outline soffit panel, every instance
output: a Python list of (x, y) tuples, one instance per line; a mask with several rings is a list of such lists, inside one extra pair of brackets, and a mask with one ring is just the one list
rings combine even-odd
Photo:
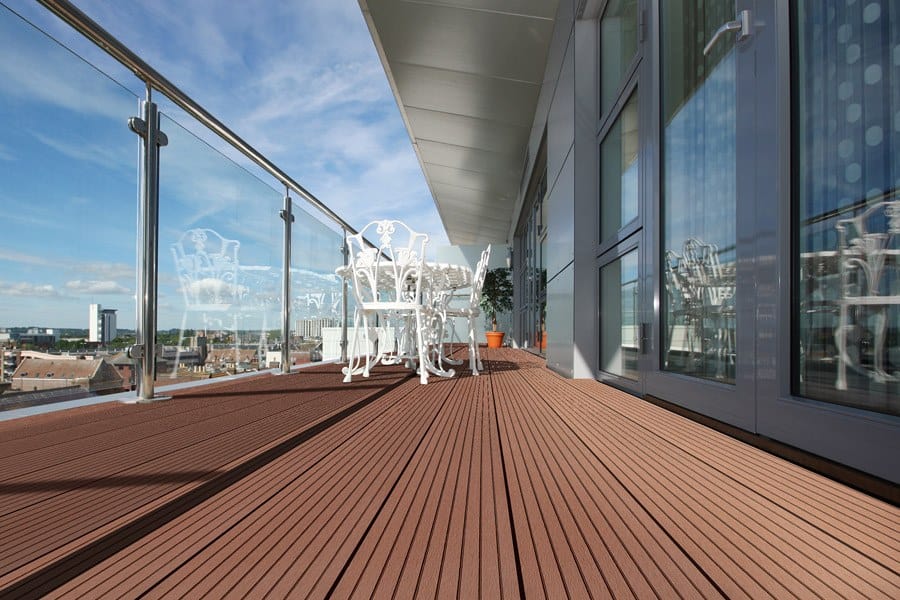
[(511, 179), (516, 182), (522, 166), (520, 158), (472, 148), (428, 140), (418, 140), (417, 144), (423, 163), (432, 163), (458, 169), (488, 174), (495, 173), (499, 175), (498, 181)]
[(515, 190), (517, 183), (514, 174), (505, 178), (495, 171), (470, 171), (433, 163), (425, 163), (425, 168), (432, 183), (437, 184), (445, 184), (500, 194), (508, 194), (510, 189)]
[(441, 196), (443, 201), (442, 206), (452, 207), (458, 210), (463, 209), (475, 215), (492, 216), (496, 218), (508, 218), (514, 200), (504, 196), (482, 191), (451, 185), (433, 183), (433, 187), (436, 193)]
[(415, 140), (438, 140), (444, 143), (499, 153), (511, 153), (521, 156), (520, 152), (510, 152), (515, 149), (523, 149), (528, 140), (529, 129), (488, 120), (477, 119), (466, 116), (406, 107), (407, 116), (415, 134)]
[(525, 155), (544, 76), (559, 0), (359, 0), (368, 22), (408, 130), (450, 240), (454, 243), (506, 242), (524, 166)]
[[(406, 107), (443, 112), (519, 126), (530, 130), (540, 86), (529, 83), (494, 78), (409, 64), (397, 63), (392, 69), (397, 88)], [(522, 100), (534, 98), (531, 102)]]
[[(463, 8), (535, 17), (554, 20), (556, 14), (557, 2), (544, 0), (439, 0), (441, 4)], [(434, 0), (407, 0), (412, 3), (434, 4)]]
[(377, 28), (384, 51), (391, 63), (405, 63), (541, 84), (546, 56), (553, 30), (554, 20), (483, 10), (472, 10), (455, 6), (386, 0), (367, 0), (368, 7)]

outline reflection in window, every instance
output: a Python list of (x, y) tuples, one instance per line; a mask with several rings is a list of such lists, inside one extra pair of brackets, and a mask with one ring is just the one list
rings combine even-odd
[(797, 327), (794, 338), (795, 392), (805, 396), (900, 415), (900, 156), (900, 7), (896, 2), (824, 3), (805, 0), (797, 3), (794, 16), (795, 103), (795, 213), (798, 228), (795, 255), (795, 306)]
[(600, 274), (601, 338), (601, 369), (609, 373), (636, 380), (638, 376), (639, 333), (638, 306), (638, 252), (634, 250), (601, 268)]
[(736, 131), (735, 52), (730, 38), (718, 43), (708, 57), (702, 54), (703, 46), (719, 25), (733, 15), (733, 2), (674, 1), (662, 3), (662, 23), (663, 184), (662, 213), (665, 292), (663, 310), (663, 367), (668, 370), (727, 383), (735, 382), (736, 349), (735, 288), (736, 234)]
[(637, 0), (611, 0), (608, 4), (600, 24), (601, 94), (601, 115), (605, 115), (614, 104), (625, 73), (637, 50)]
[(638, 93), (634, 92), (624, 107), (601, 144), (600, 153), (601, 168), (600, 185), (601, 219), (601, 240), (607, 239), (638, 216), (638, 192), (639, 172), (638, 149)]

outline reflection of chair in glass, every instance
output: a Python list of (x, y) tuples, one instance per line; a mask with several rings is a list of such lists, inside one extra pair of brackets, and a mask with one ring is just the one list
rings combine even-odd
[[(853, 218), (839, 220), (837, 224), (840, 282), (839, 321), (835, 334), (835, 341), (838, 348), (838, 369), (835, 386), (839, 390), (847, 389), (846, 370), (848, 366), (879, 382), (897, 380), (896, 375), (889, 374), (885, 368), (885, 343), (890, 311), (900, 305), (900, 224), (900, 200), (877, 202)], [(861, 342), (862, 332), (871, 323), (874, 344), (870, 369), (863, 366)], [(854, 357), (850, 351), (851, 341), (857, 345)]]
[(242, 292), (238, 279), (239, 264), (238, 257), (240, 242), (224, 238), (214, 230), (199, 228), (186, 231), (171, 248), (184, 301), (184, 309), (181, 325), (174, 374), (177, 370), (183, 338), (189, 313), (201, 314), (205, 329), (213, 319), (223, 328), (227, 316), (231, 319), (230, 326), (234, 332), (237, 326), (237, 310)]
[[(426, 307), (422, 304), (422, 293), (425, 249), (428, 239), (427, 235), (414, 232), (401, 221), (383, 220), (369, 223), (357, 234), (348, 235), (346, 239), (349, 248), (350, 262), (349, 266), (356, 305), (354, 317), (354, 333), (349, 356), (349, 365), (343, 369), (345, 382), (349, 382), (355, 374), (369, 375), (370, 367), (384, 356), (384, 347), (378, 347), (379, 355), (373, 360), (369, 353), (370, 322), (376, 315), (386, 322), (390, 319), (399, 319), (405, 323), (403, 338), (412, 338), (408, 344), (401, 344), (398, 352), (418, 361), (421, 384), (427, 383), (428, 373), (423, 331)], [(379, 241), (374, 249), (365, 241), (367, 235)], [(363, 338), (363, 349), (359, 349), (361, 333)]]
[[(733, 267), (727, 268), (720, 263), (718, 247), (714, 244), (706, 243), (691, 237), (684, 242), (681, 257), (670, 250), (666, 255), (666, 268), (667, 282), (675, 304), (669, 329), (670, 352), (674, 331), (674, 320), (681, 316), (685, 324), (685, 338), (690, 355), (694, 354), (695, 343), (699, 342), (701, 356), (713, 354), (716, 364), (716, 378), (726, 377), (726, 365), (735, 366), (735, 280)], [(707, 326), (712, 335), (707, 337)]]
[[(479, 347), (476, 337), (476, 327), (477, 319), (480, 315), (480, 306), (481, 294), (491, 250), (490, 244), (482, 253), (479, 261), (476, 266), (472, 280), (472, 284), (470, 292), (466, 298), (467, 302), (464, 306), (454, 306), (450, 303), (456, 298), (452, 293), (444, 295), (440, 302), (441, 323), (446, 323), (450, 319), (459, 317), (467, 319), (468, 329), (469, 363), (473, 375), (478, 375), (483, 368), (481, 360)], [(454, 321), (449, 321), (451, 325), (451, 343), (456, 336)], [(441, 348), (441, 359), (446, 361)]]

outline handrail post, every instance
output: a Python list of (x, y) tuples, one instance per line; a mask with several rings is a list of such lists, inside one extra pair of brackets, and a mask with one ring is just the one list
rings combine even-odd
[(159, 148), (168, 144), (167, 136), (160, 130), (160, 117), (156, 104), (151, 101), (151, 89), (148, 83), (146, 99), (141, 102), (141, 117), (131, 117), (128, 122), (129, 128), (142, 138), (141, 148), (140, 189), (138, 213), (138, 233), (139, 238), (137, 262), (138, 271), (136, 297), (136, 344), (129, 349), (129, 356), (135, 361), (137, 393), (137, 402), (149, 402), (169, 398), (154, 395), (157, 351), (156, 337), (158, 309), (157, 294), (159, 223)]
[(290, 346), (290, 310), (291, 298), (290, 279), (292, 232), (292, 226), (294, 219), (292, 212), (292, 200), (290, 196), (290, 188), (285, 184), (284, 209), (279, 213), (284, 223), (283, 267), (282, 290), (282, 340), (281, 363), (281, 373), (286, 374), (291, 373)]
[[(347, 324), (348, 320), (348, 278), (344, 278), (342, 282), (342, 305), (341, 344), (341, 362), (345, 364), (348, 360), (348, 328)], [(345, 269), (349, 263), (349, 247), (347, 243), (347, 228), (342, 228), (342, 244), (341, 248), (343, 257), (343, 264)]]

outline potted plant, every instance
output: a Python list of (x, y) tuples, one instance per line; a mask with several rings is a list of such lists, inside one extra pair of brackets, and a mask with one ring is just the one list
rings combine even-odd
[(499, 348), (502, 344), (504, 332), (497, 330), (497, 313), (512, 310), (513, 306), (513, 286), (510, 276), (510, 268), (496, 268), (486, 272), (481, 294), (480, 307), (491, 320), (492, 330), (486, 333), (489, 348)]

